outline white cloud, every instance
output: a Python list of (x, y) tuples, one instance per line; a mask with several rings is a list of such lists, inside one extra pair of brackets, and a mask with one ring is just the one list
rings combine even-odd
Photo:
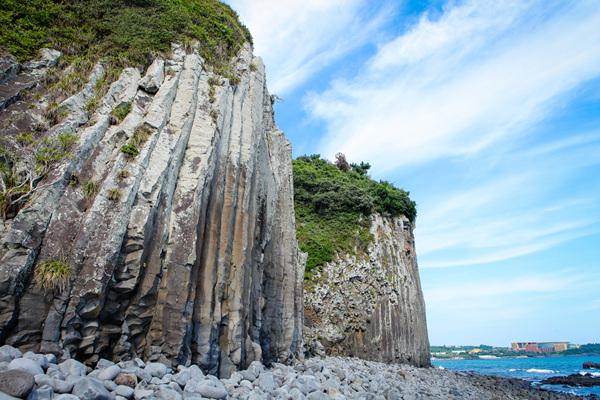
[(240, 14), (242, 20), (252, 32), (255, 46), (255, 53), (264, 58), (269, 78), (270, 90), (280, 95), (287, 94), (300, 85), (321, 69), (353, 50), (375, 39), (377, 31), (393, 12), (390, 5), (383, 6), (375, 15), (369, 8), (370, 1), (364, 0), (229, 0), (230, 5)]
[(515, 135), (547, 115), (553, 108), (557, 99), (582, 83), (600, 74), (600, 8), (596, 1), (581, 1), (562, 7), (550, 7), (543, 1), (513, 2), (473, 1), (450, 9), (435, 22), (424, 18), (411, 30), (381, 47), (365, 69), (351, 81), (341, 80), (333, 83), (327, 91), (310, 96), (307, 107), (314, 117), (323, 119), (328, 128), (320, 152), (329, 156), (340, 150), (352, 159), (376, 160), (375, 171), (386, 171), (407, 164), (417, 164), (443, 157), (473, 154), (510, 135)]

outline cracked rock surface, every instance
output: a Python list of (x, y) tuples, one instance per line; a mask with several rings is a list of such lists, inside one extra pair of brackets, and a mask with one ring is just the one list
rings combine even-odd
[[(234, 62), (239, 81), (233, 83), (209, 72), (199, 55), (174, 45), (170, 59), (155, 61), (145, 73), (127, 67), (92, 112), (86, 106), (93, 95), (94, 84), (106, 74), (101, 65), (94, 67), (84, 88), (57, 106), (64, 118), (56, 125), (48, 128), (47, 136), (68, 132), (77, 134), (77, 143), (70, 157), (52, 170), (27, 206), (0, 228), (0, 341), (26, 351), (49, 353), (94, 363), (103, 358), (118, 361), (138, 357), (170, 366), (198, 364), (204, 372), (225, 376), (254, 362), (288, 361), (301, 353), (303, 256), (298, 249), (295, 235), (290, 144), (274, 123), (271, 97), (267, 91), (263, 64), (246, 46)], [(34, 279), (36, 270), (43, 262), (55, 260), (67, 263), (72, 273), (62, 289), (40, 287)], [(9, 86), (20, 77), (12, 59), (2, 63), (2, 85)], [(135, 157), (124, 153), (121, 147), (143, 134)], [(114, 108), (129, 103), (132, 109), (121, 122), (110, 115)], [(39, 61), (22, 70), (47, 67), (57, 53), (49, 52)], [(2, 113), (15, 114), (15, 104), (5, 100)], [(82, 393), (96, 390), (93, 382), (79, 385)], [(93, 190), (85, 190), (84, 182), (93, 182)]]
[(349, 356), (390, 363), (406, 363), (421, 367), (430, 365), (430, 359), (424, 301), (419, 278), (412, 224), (406, 217), (390, 218), (376, 214), (371, 217), (371, 232), (373, 239), (365, 254), (347, 254), (338, 256), (336, 260), (325, 265), (322, 271), (315, 275), (312, 285), (305, 292), (305, 340), (311, 351), (318, 354)]

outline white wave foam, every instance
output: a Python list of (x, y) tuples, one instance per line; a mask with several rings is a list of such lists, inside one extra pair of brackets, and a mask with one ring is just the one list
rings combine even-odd
[(600, 372), (591, 372), (587, 370), (583, 371), (580, 371), (579, 374), (583, 376), (587, 374), (591, 375), (593, 377), (600, 377)]
[(540, 369), (533, 368), (526, 370), (526, 372), (531, 373), (548, 374), (555, 373), (555, 371), (554, 370), (544, 369)]
[(444, 370), (446, 369), (442, 366), (438, 366), (437, 368), (443, 370)]
[(508, 371), (510, 372), (514, 372), (518, 370), (514, 368), (510, 368)]

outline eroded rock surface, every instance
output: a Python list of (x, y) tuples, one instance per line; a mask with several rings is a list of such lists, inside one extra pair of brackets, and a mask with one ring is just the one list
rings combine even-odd
[[(234, 65), (240, 81), (232, 83), (209, 72), (198, 55), (175, 46), (170, 59), (155, 61), (144, 76), (135, 69), (125, 69), (93, 112), (88, 109), (95, 83), (105, 74), (101, 64), (92, 70), (89, 85), (57, 106), (65, 118), (47, 131), (50, 136), (73, 131), (79, 139), (71, 157), (48, 175), (30, 203), (0, 230), (0, 341), (18, 348), (74, 357), (92, 363), (101, 358), (120, 360), (136, 357), (173, 365), (196, 363), (207, 372), (224, 376), (255, 361), (287, 361), (301, 351), (303, 260), (296, 243), (292, 195), (291, 146), (274, 124), (271, 98), (267, 91), (263, 63), (245, 47)], [(40, 287), (34, 278), (36, 269), (45, 261), (62, 260), (72, 269), (64, 290)], [(131, 104), (131, 112), (120, 122), (110, 112), (120, 104)], [(121, 147), (139, 137), (138, 155), (125, 154)], [(3, 69), (3, 79), (16, 79), (9, 65)]]
[(314, 353), (349, 356), (390, 363), (407, 363), (417, 366), (429, 366), (430, 360), (424, 302), (420, 284), (412, 225), (406, 217), (393, 218), (374, 214), (371, 223), (371, 232), (373, 239), (366, 254), (348, 255), (339, 256), (334, 262), (327, 264), (313, 279), (305, 294), (305, 341)]

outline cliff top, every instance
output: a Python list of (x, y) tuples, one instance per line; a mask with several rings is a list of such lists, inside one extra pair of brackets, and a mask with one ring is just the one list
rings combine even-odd
[(293, 161), (294, 179), (294, 195), (297, 225), (297, 232), (301, 250), (308, 253), (305, 278), (310, 279), (314, 270), (333, 260), (336, 253), (341, 252), (351, 253), (365, 250), (372, 239), (369, 231), (370, 221), (369, 217), (374, 213), (394, 217), (404, 215), (413, 223), (416, 217), (416, 203), (409, 198), (409, 193), (386, 181), (375, 181), (368, 176), (369, 164), (362, 162), (358, 164), (349, 164), (342, 154), (338, 154), (336, 164), (323, 159), (318, 155), (302, 156)]
[(4, 28), (0, 31), (0, 50), (4, 48), (22, 62), (34, 58), (41, 47), (55, 48), (68, 56), (96, 59), (102, 58), (121, 67), (127, 66), (147, 65), (157, 53), (167, 53), (172, 42), (187, 44), (197, 40), (199, 44), (199, 54), (210, 64), (219, 69), (225, 69), (229, 61), (246, 42), (252, 43), (252, 38), (247, 28), (239, 21), (237, 13), (228, 6), (217, 0), (106, 0), (85, 1), (71, 0), (4, 0), (0, 5), (0, 22)]

